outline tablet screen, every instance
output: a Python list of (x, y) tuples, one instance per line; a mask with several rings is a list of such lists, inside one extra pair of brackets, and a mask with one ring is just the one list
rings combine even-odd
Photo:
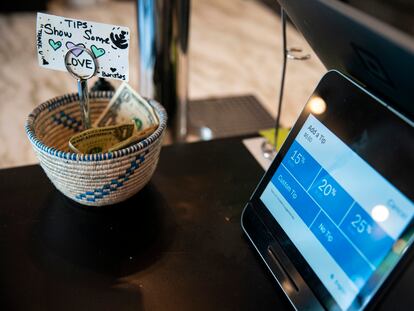
[(407, 242), (400, 239), (402, 233), (412, 219), (414, 212), (414, 204), (402, 193), (341, 140), (314, 116), (309, 114), (304, 124), (290, 146), (285, 156), (261, 195), (260, 199), (283, 229), (341, 309), (346, 310), (362, 295), (366, 301), (374, 294), (382, 278), (372, 281), (374, 274), (385, 276), (389, 273), (396, 261), (386, 259), (401, 253)]

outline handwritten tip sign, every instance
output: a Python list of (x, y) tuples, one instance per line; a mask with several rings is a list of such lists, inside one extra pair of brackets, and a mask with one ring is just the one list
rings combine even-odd
[(73, 19), (42, 13), (38, 13), (37, 18), (36, 37), (38, 61), (40, 66), (50, 69), (56, 70), (67, 71), (65, 60), (65, 56), (70, 49), (70, 57), (67, 58), (68, 64), (74, 72), (80, 75), (86, 75), (94, 69), (94, 63), (91, 55), (85, 52), (85, 48), (91, 51), (98, 65), (97, 72), (97, 76), (104, 78), (110, 78), (125, 81), (129, 80), (129, 70), (128, 55), (130, 43), (130, 30), (126, 27)]

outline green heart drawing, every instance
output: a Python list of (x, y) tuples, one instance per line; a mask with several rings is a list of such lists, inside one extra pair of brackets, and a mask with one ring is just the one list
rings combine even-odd
[(56, 43), (53, 39), (49, 39), (49, 44), (53, 49), (55, 51), (61, 47), (62, 46), (62, 42), (60, 41), (56, 41)]
[(93, 46), (92, 44), (91, 49), (96, 58), (98, 58), (103, 55), (105, 54), (105, 50), (102, 48), (97, 48), (94, 44)]

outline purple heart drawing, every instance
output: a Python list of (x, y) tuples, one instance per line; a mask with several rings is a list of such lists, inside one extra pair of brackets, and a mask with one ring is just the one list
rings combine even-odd
[(75, 57), (77, 57), (82, 54), (84, 50), (83, 50), (79, 48), (75, 48), (78, 47), (85, 48), (85, 45), (81, 43), (77, 44), (75, 44), (72, 42), (68, 41), (66, 44), (66, 46), (71, 52)]

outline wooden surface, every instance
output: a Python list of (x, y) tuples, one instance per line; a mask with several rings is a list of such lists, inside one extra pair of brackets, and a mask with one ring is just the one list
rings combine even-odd
[[(190, 70), (189, 95), (191, 99), (253, 93), (272, 115), (276, 114), (276, 105), (281, 67), (281, 45), (279, 17), (263, 5), (253, 0), (193, 0), (191, 13), (190, 44)], [(26, 117), (35, 106), (48, 99), (69, 92), (76, 92), (76, 83), (67, 73), (43, 69), (38, 66), (35, 50), (35, 13), (17, 13), (0, 16), (0, 74), (0, 168), (36, 163), (36, 159), (24, 131), (24, 124)], [(82, 7), (66, 6), (61, 1), (50, 5), (50, 12), (57, 15), (128, 26), (132, 33), (130, 56), (130, 82), (133, 87), (138, 87), (136, 22), (135, 1), (100, 1), (98, 5), (91, 5)], [(287, 126), (292, 125), (305, 102), (325, 70), (302, 37), (289, 27), (288, 36), (289, 46), (301, 46), (314, 57), (310, 61), (302, 62), (291, 61), (288, 65), (288, 76), (286, 82), (285, 105), (282, 115), (282, 123)]]

